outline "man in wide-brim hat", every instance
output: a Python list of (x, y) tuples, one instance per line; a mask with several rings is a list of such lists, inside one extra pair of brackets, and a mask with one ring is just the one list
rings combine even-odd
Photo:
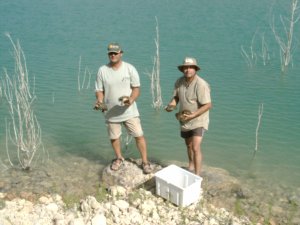
[[(172, 98), (165, 110), (169, 112), (173, 111), (179, 102), (179, 112), (180, 116), (176, 116), (180, 123), (181, 137), (184, 138), (187, 149), (189, 162), (188, 169), (189, 170), (200, 176), (202, 164), (202, 160), (201, 143), (203, 139), (204, 132), (208, 130), (209, 120), (209, 111), (212, 106), (210, 92), (210, 87), (208, 83), (197, 74), (200, 69), (195, 58), (190, 57), (186, 57), (183, 62), (178, 68), (183, 74), (175, 83), (173, 94)], [(183, 113), (188, 112), (190, 113)]]
[(185, 67), (190, 66), (194, 67), (197, 72), (198, 70), (199, 72), (200, 68), (197, 64), (197, 62), (195, 58), (188, 57), (187, 56), (184, 60), (183, 64), (178, 66), (178, 68), (182, 73), (184, 68)]

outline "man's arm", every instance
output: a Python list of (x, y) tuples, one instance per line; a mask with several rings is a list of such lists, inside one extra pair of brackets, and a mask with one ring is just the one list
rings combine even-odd
[(102, 112), (106, 111), (107, 109), (107, 107), (105, 103), (103, 103), (104, 96), (104, 92), (102, 91), (96, 91), (95, 96), (96, 94), (96, 102), (94, 106), (94, 109), (97, 110), (102, 110)]
[(103, 103), (104, 96), (104, 92), (102, 91), (96, 91), (95, 96), (96, 94), (96, 102), (101, 103)]
[(140, 87), (132, 87), (132, 91), (130, 96), (128, 100), (126, 101), (124, 101), (124, 105), (129, 106), (135, 101), (136, 101), (140, 94)]
[(188, 114), (184, 114), (183, 116), (184, 120), (190, 120), (195, 118), (201, 115), (206, 112), (212, 108), (212, 103), (210, 102), (211, 103), (207, 103), (198, 108), (196, 111), (189, 115)]
[(176, 107), (179, 101), (179, 98), (177, 96), (173, 96), (173, 98), (171, 100), (165, 108), (166, 111), (169, 112), (173, 111)]

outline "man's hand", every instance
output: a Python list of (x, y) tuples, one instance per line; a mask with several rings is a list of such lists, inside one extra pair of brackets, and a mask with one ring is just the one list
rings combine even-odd
[(192, 111), (186, 110), (181, 111), (183, 112), (177, 113), (175, 115), (178, 121), (179, 120), (180, 122), (184, 122), (183, 123), (188, 121), (194, 118), (192, 113), (190, 112)]
[(103, 112), (108, 110), (108, 109), (105, 103), (104, 103), (97, 101), (95, 104), (93, 109), (96, 110), (101, 110)]
[(170, 112), (174, 110), (175, 108), (176, 110), (176, 105), (170, 105), (170, 104), (166, 106), (165, 109), (167, 112)]
[(122, 105), (126, 106), (130, 106), (131, 105), (133, 101), (131, 100), (129, 96), (123, 96), (119, 98), (119, 102), (120, 101)]

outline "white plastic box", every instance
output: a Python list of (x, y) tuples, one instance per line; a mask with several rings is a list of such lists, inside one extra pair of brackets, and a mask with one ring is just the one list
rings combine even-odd
[(156, 194), (168, 200), (177, 205), (182, 207), (187, 206), (199, 200), (202, 193), (201, 185), (202, 179), (201, 177), (194, 174), (175, 165), (169, 165), (169, 166), (155, 173), (156, 189)]

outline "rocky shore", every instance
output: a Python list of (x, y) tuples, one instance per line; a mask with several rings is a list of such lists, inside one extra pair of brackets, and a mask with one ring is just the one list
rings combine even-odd
[(237, 218), (223, 208), (218, 209), (211, 205), (201, 201), (184, 208), (180, 208), (156, 196), (142, 188), (129, 192), (124, 188), (120, 186), (112, 186), (108, 194), (101, 201), (92, 196), (88, 196), (73, 207), (68, 210), (60, 195), (44, 196), (40, 197), (36, 204), (24, 199), (15, 199), (11, 201), (4, 201), (5, 207), (0, 210), (0, 225), (34, 225), (38, 224), (45, 225), (106, 225), (110, 224), (127, 225), (139, 225), (143, 224), (148, 225), (177, 225), (188, 224), (193, 225), (204, 224), (208, 225), (219, 224), (253, 224), (246, 218)]
[[(26, 172), (15, 169), (9, 169), (0, 174), (0, 225), (15, 224), (13, 225), (48, 224), (58, 225), (105, 224), (149, 224), (154, 225), (167, 224), (208, 224), (287, 224), (296, 225), (300, 224), (300, 189), (291, 189), (279, 185), (275, 186), (256, 179), (238, 180), (230, 175), (227, 171), (219, 168), (203, 167), (202, 184), (203, 193), (201, 200), (187, 207), (179, 207), (156, 195), (155, 191), (153, 174), (144, 175), (140, 169), (138, 160), (127, 160), (120, 171), (112, 173), (109, 168), (102, 165), (98, 162), (93, 163), (89, 160), (80, 157), (76, 157), (69, 160), (67, 164), (63, 161), (51, 161), (42, 167)], [(154, 172), (160, 170), (164, 165), (153, 163)], [(173, 163), (182, 166), (177, 161)]]

